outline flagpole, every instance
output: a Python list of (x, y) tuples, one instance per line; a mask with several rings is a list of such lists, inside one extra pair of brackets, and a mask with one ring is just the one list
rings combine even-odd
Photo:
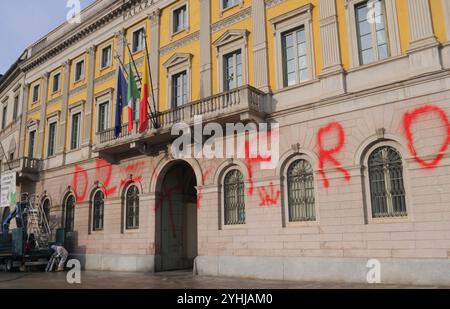
[(151, 67), (149, 55), (147, 39), (147, 35), (145, 35), (145, 46), (147, 59), (149, 66), (149, 75), (151, 87), (152, 99), (153, 103), (153, 107), (155, 111), (155, 112), (157, 116), (157, 111), (158, 111), (156, 106), (155, 99), (154, 90), (154, 86), (152, 78)]
[[(137, 68), (137, 66), (133, 57), (132, 54), (129, 44), (125, 35), (122, 35), (124, 41), (128, 51), (129, 55), (131, 59), (141, 85), (142, 85), (142, 79)], [(147, 105), (149, 109), (151, 114), (154, 115), (154, 114), (148, 101), (148, 98), (146, 98)], [(156, 117), (152, 117), (152, 121), (155, 128), (157, 128), (157, 124), (154, 119)]]
[(125, 67), (119, 55), (116, 54), (116, 58), (119, 62), (120, 66), (121, 66), (124, 73), (125, 73), (127, 78), (128, 78), (128, 72), (127, 72)]

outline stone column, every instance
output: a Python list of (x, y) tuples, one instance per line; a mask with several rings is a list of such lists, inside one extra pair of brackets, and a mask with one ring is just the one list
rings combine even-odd
[(66, 148), (66, 138), (67, 118), (69, 99), (69, 91), (70, 79), (71, 79), (70, 75), (70, 71), (71, 61), (69, 60), (64, 63), (63, 73), (64, 79), (63, 89), (62, 96), (62, 105), (60, 125), (59, 132), (59, 142), (57, 148), (57, 154), (61, 154), (64, 155)]
[(45, 145), (44, 141), (45, 137), (44, 137), (46, 122), (47, 99), (48, 97), (48, 85), (49, 73), (47, 72), (43, 74), (42, 79), (43, 80), (42, 87), (42, 95), (40, 121), (39, 123), (37, 144), (36, 151), (36, 158), (40, 158), (43, 159), (45, 151), (44, 150)]
[(252, 1), (253, 39), (253, 47), (254, 69), (254, 86), (259, 89), (265, 92), (269, 92), (268, 73), (267, 48), (266, 22), (265, 11), (265, 0), (254, 0)]
[(209, 0), (200, 0), (200, 10), (201, 8), (200, 17), (200, 98), (204, 98), (212, 95), (212, 71), (211, 48), (211, 4)]
[(20, 158), (24, 156), (25, 144), (27, 128), (26, 127), (27, 120), (28, 104), (29, 93), (30, 89), (29, 90), (30, 86), (29, 84), (24, 82), (23, 86), (22, 87), (22, 101), (21, 120), (19, 140), (19, 150), (18, 157)]
[(82, 143), (82, 147), (89, 147), (89, 158), (92, 154), (91, 150), (92, 148), (92, 136), (91, 131), (94, 126), (93, 125), (94, 120), (93, 117), (93, 110), (95, 106), (94, 102), (94, 90), (95, 68), (95, 46), (92, 46), (87, 49), (88, 56), (89, 54), (88, 61), (87, 90), (87, 95), (85, 109), (85, 117), (84, 138)]
[(447, 40), (448, 41), (450, 41), (450, 0), (442, 0), (443, 3), (442, 3), (444, 15), (446, 28)]
[(336, 0), (319, 0), (320, 35), (321, 39), (323, 64), (322, 72), (320, 74), (320, 79), (322, 91), (320, 97), (325, 98), (342, 94), (346, 92), (346, 83), (341, 61), (337, 15), (336, 4)]
[(148, 16), (150, 21), (150, 41), (149, 45), (150, 66), (150, 70), (152, 78), (152, 85), (156, 107), (158, 110), (159, 100), (159, 67), (160, 51), (159, 53), (160, 45), (160, 16), (161, 12), (158, 8)]
[(339, 42), (338, 25), (336, 8), (336, 4), (335, 0), (319, 0), (320, 31), (323, 65), (322, 74), (326, 74), (328, 73), (342, 70), (340, 50)]
[(430, 7), (429, 0), (408, 0), (408, 8), (410, 31), (410, 50), (414, 49), (419, 48), (437, 43), (433, 30), (432, 20)]

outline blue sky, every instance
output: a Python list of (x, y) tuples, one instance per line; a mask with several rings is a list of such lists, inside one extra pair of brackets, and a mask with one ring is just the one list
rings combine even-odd
[[(20, 55), (27, 47), (40, 38), (64, 22), (70, 9), (66, 7), (68, 1), (64, 0), (8, 0), (6, 1), (1, 1), (0, 8), (0, 74), (5, 73), (8, 68), (15, 62)], [(93, 0), (81, 0), (82, 9), (94, 1)]]

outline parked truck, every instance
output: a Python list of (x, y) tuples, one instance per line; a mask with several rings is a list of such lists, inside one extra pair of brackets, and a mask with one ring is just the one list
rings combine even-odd
[[(0, 268), (6, 271), (12, 271), (17, 269), (26, 270), (32, 267), (45, 266), (48, 262), (51, 255), (49, 247), (53, 242), (51, 242), (51, 233), (47, 219), (39, 204), (28, 201), (18, 202), (15, 208), (2, 223), (2, 232), (0, 235)], [(64, 229), (58, 229), (53, 241), (63, 245), (64, 237)], [(15, 221), (16, 228), (10, 230), (10, 223)]]

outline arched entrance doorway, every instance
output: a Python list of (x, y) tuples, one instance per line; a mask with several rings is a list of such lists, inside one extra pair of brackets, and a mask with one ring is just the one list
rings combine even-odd
[(156, 222), (155, 226), (156, 230), (156, 271), (166, 271), (192, 268), (194, 260), (197, 255), (197, 195), (196, 188), (197, 184), (195, 174), (191, 166), (184, 161), (180, 161), (170, 166), (167, 171), (160, 176), (162, 182), (157, 190), (156, 207)]

